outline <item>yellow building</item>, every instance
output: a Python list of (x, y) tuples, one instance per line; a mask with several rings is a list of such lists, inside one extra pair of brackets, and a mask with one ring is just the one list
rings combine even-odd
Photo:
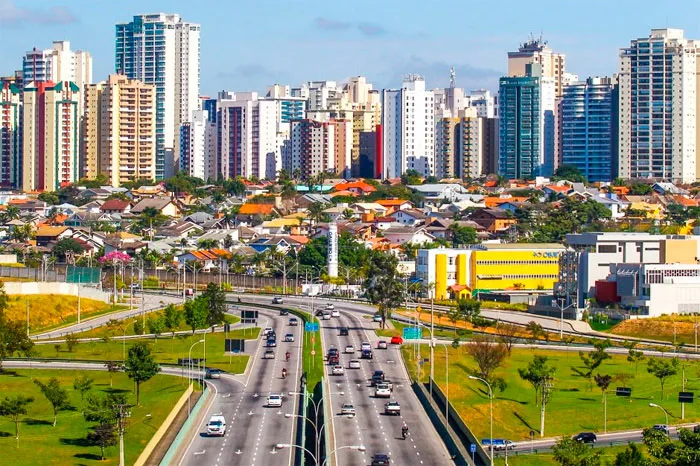
[(451, 249), (446, 248), (419, 250), (416, 257), (416, 277), (429, 285), (430, 293), (437, 299), (445, 299), (451, 297), (470, 297), (483, 292), (551, 291), (558, 278), (559, 268), (558, 256), (564, 251), (564, 246), (557, 244), (481, 244), (472, 249)]

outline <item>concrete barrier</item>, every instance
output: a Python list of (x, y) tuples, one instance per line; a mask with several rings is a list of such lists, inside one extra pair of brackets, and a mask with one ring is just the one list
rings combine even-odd
[(187, 401), (193, 391), (193, 387), (191, 383), (185, 392), (177, 402), (171, 411), (150, 440), (135, 462), (133, 466), (141, 466), (145, 465), (149, 458), (168, 430), (177, 416), (179, 412)]
[(67, 295), (78, 296), (78, 294), (83, 298), (92, 299), (102, 301), (107, 303), (111, 302), (111, 294), (103, 291), (96, 288), (72, 283), (58, 282), (7, 282), (4, 284), (5, 292), (9, 295)]

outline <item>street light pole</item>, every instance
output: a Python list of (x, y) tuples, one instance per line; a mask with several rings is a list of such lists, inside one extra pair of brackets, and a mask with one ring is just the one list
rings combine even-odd
[[(198, 341), (193, 343), (190, 348), (188, 354), (188, 363), (189, 367), (188, 380), (188, 384), (191, 385), (192, 383), (192, 366), (191, 353), (194, 346), (199, 343), (203, 343), (205, 339), (201, 339)], [(188, 396), (188, 416), (190, 415), (191, 411), (191, 396), (192, 395)]]
[(649, 406), (652, 407), (658, 408), (662, 410), (664, 412), (666, 421), (666, 426), (668, 426), (668, 413), (666, 410), (666, 409), (659, 405), (654, 403), (649, 403)]
[[(493, 466), (494, 462), (493, 451), (493, 394), (491, 384), (485, 379), (470, 375), (469, 378), (473, 380), (478, 380), (482, 382), (487, 385), (489, 391), (490, 407), (490, 440), (489, 445), (490, 455), (490, 465)], [(506, 447), (507, 450), (507, 444)]]

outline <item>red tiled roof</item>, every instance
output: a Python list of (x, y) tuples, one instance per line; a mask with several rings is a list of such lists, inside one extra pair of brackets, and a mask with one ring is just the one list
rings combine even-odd
[(565, 193), (571, 190), (572, 189), (570, 186), (566, 185), (558, 186), (560, 185), (548, 185), (544, 187), (553, 191)]
[(258, 214), (263, 215), (267, 215), (272, 213), (274, 208), (274, 204), (258, 204), (246, 203), (241, 206), (239, 210), (239, 214), (248, 215), (254, 215)]
[(340, 183), (334, 186), (334, 191), (342, 191), (352, 189), (358, 189), (364, 192), (375, 192), (377, 188), (363, 181), (354, 181), (356, 182), (344, 183)]
[(309, 238), (305, 236), (297, 235), (288, 235), (289, 238), (299, 243), (300, 244), (306, 244), (309, 242)]
[(375, 201), (375, 202), (385, 207), (397, 207), (402, 205), (406, 203), (410, 203), (410, 201), (402, 199), (382, 199)]
[(360, 196), (356, 193), (351, 191), (345, 190), (341, 190), (343, 191), (338, 191), (330, 194), (331, 197), (342, 196), (347, 196), (356, 197)]
[(124, 211), (130, 204), (129, 202), (124, 200), (118, 199), (111, 199), (104, 202), (100, 208), (101, 211), (113, 210)]

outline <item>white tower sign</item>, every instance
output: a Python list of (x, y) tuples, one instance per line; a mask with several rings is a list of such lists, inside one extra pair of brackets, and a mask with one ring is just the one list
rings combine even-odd
[(329, 277), (338, 277), (338, 230), (336, 221), (329, 224), (328, 237), (328, 245), (327, 268)]

